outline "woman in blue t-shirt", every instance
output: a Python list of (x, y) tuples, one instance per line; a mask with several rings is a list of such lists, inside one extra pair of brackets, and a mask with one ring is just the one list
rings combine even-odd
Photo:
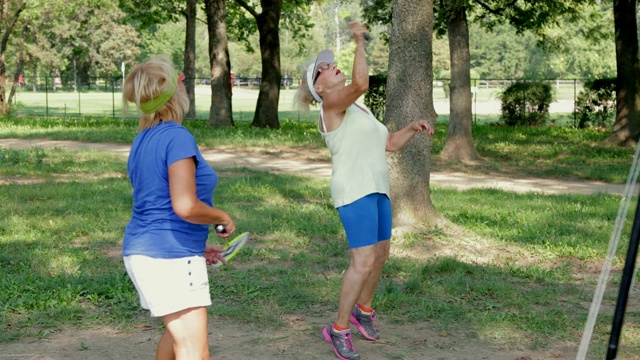
[(133, 141), (127, 167), (132, 186), (133, 207), (131, 219), (125, 228), (123, 244), (123, 256), (126, 269), (139, 294), (141, 306), (149, 310), (152, 316), (163, 318), (165, 330), (157, 346), (156, 358), (209, 359), (209, 351), (206, 307), (211, 304), (207, 265), (223, 261), (221, 256), (222, 248), (207, 243), (210, 223), (223, 225), (226, 231), (219, 237), (227, 237), (235, 231), (235, 224), (227, 213), (213, 206), (213, 193), (218, 181), (217, 174), (202, 157), (194, 138), (182, 124), (182, 120), (189, 107), (189, 100), (183, 84), (184, 75), (178, 72), (167, 56), (156, 56), (134, 67), (125, 80), (123, 93), (125, 112), (129, 102), (134, 103), (141, 113), (139, 124), (140, 131)]

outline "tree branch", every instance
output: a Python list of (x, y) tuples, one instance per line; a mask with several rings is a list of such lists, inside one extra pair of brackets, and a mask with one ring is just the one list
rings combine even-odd
[(255, 18), (258, 19), (260, 15), (260, 14), (257, 13), (249, 4), (242, 0), (236, 0), (234, 1), (247, 11)]
[(0, 45), (0, 54), (4, 54), (6, 50), (8, 39), (18, 19), (21, 12), (25, 9), (26, 5), (27, 4), (23, 2), (16, 11), (11, 23), (5, 30), (5, 32), (3, 35)]
[(509, 7), (513, 6), (518, 1), (516, 0), (511, 1), (511, 3), (501, 8), (495, 9), (492, 8), (487, 4), (480, 0), (475, 0), (476, 4), (477, 3), (487, 11), (495, 15), (502, 16), (505, 10)]

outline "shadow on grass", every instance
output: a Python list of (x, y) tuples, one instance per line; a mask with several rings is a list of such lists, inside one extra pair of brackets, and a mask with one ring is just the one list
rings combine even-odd
[[(0, 323), (0, 341), (10, 341), (24, 336), (43, 335), (65, 326), (114, 325), (137, 321), (144, 312), (138, 306), (137, 295), (126, 274), (120, 259), (106, 256), (107, 251), (119, 246), (131, 209), (130, 189), (127, 179), (107, 179), (79, 183), (0, 186), (0, 272), (2, 319)], [(238, 321), (272, 325), (283, 324), (283, 314), (302, 314), (333, 318), (344, 271), (348, 265), (348, 249), (337, 214), (330, 201), (329, 181), (239, 169), (234, 176), (222, 177), (214, 199), (217, 206), (232, 214), (240, 230), (254, 233), (247, 247), (227, 266), (211, 272), (212, 312)], [(389, 321), (407, 323), (428, 322), (435, 328), (463, 331), (499, 344), (510, 342), (525, 346), (538, 346), (552, 340), (576, 340), (584, 324), (591, 290), (573, 283), (566, 273), (540, 267), (502, 264), (469, 264), (453, 258), (436, 256), (422, 260), (394, 257), (387, 264), (375, 300), (377, 310)], [(480, 223), (487, 229), (496, 226), (499, 232), (511, 225), (498, 223), (508, 217), (498, 214), (500, 209), (526, 209), (533, 201), (530, 195), (511, 195), (488, 192), (479, 198), (448, 196), (454, 200), (448, 216), (454, 217), (454, 205), (466, 202), (469, 207), (486, 207), (479, 215), (459, 207), (465, 214), (466, 226), (472, 228)], [(559, 215), (534, 205), (529, 211), (550, 221)], [(603, 215), (587, 208), (581, 215), (595, 217)], [(487, 215), (492, 213), (501, 221), (487, 225)], [(535, 240), (513, 238), (505, 240), (520, 244)]]

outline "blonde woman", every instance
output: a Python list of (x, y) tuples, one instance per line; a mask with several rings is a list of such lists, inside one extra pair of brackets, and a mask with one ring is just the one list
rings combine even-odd
[(356, 22), (351, 22), (350, 27), (356, 46), (351, 83), (346, 86), (346, 77), (334, 63), (334, 54), (328, 50), (321, 51), (308, 69), (297, 95), (299, 106), (308, 109), (309, 105), (319, 104), (320, 112), (318, 128), (332, 155), (332, 170), (331, 189), (332, 199), (342, 221), (351, 252), (350, 264), (344, 276), (336, 321), (322, 331), (325, 340), (332, 345), (335, 355), (341, 359), (360, 359), (353, 343), (350, 327), (351, 322), (367, 340), (375, 341), (380, 338), (376, 314), (373, 308), (373, 296), (389, 253), (392, 222), (392, 211), (389, 196), (389, 175), (385, 151), (396, 151), (404, 147), (416, 133), (424, 131), (433, 137), (433, 128), (424, 120), (415, 120), (401, 130), (390, 134), (385, 126), (364, 106), (355, 102), (368, 90), (369, 80), (365, 49), (366, 27)]
[(163, 318), (165, 330), (157, 346), (155, 359), (209, 359), (209, 351), (206, 307), (211, 304), (207, 265), (221, 261), (221, 248), (207, 243), (210, 223), (223, 225), (226, 230), (220, 237), (228, 237), (235, 229), (235, 224), (227, 213), (213, 206), (213, 193), (218, 181), (217, 174), (203, 158), (192, 135), (181, 123), (189, 107), (189, 101), (182, 81), (184, 77), (166, 56), (156, 56), (134, 67), (125, 80), (123, 93), (125, 112), (131, 102), (140, 110), (139, 132), (133, 142), (128, 160), (127, 168), (133, 190), (133, 209), (131, 219), (125, 228), (123, 244), (123, 257), (127, 272), (138, 292), (142, 308), (150, 310), (151, 316)]

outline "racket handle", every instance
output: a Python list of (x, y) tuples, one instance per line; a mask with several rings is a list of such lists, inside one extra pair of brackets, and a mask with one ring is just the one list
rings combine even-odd
[(220, 224), (216, 224), (218, 225), (215, 225), (215, 231), (218, 233), (226, 233), (226, 229), (224, 225)]
[(367, 41), (371, 41), (372, 39), (372, 38), (368, 33), (364, 33), (363, 35), (365, 40)]

